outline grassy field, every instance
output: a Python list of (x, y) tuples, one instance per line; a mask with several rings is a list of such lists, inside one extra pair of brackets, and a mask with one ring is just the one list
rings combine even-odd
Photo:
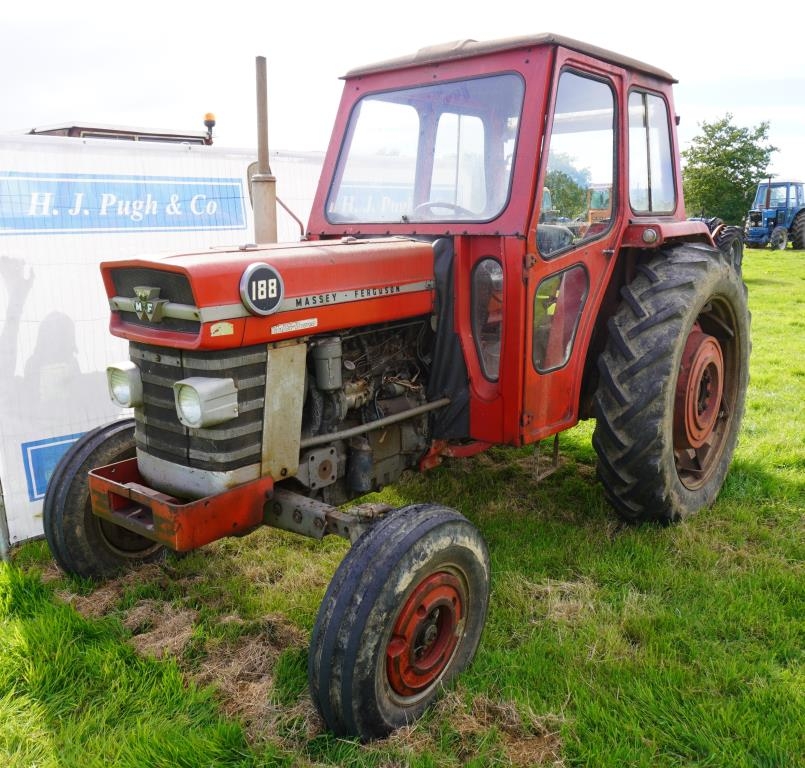
[(337, 539), (318, 545), (270, 529), (221, 543), (99, 586), (64, 578), (55, 567), (43, 541), (14, 549), (12, 565), (0, 565), (0, 757), (6, 768), (192, 766), (449, 766), (700, 766), (733, 768), (802, 766), (805, 753), (805, 601), (803, 512), (805, 508), (805, 252), (748, 251), (744, 261), (753, 319), (751, 383), (742, 437), (730, 476), (716, 505), (683, 524), (667, 528), (622, 526), (605, 503), (595, 475), (589, 423), (562, 436), (560, 470), (535, 483), (534, 450), (495, 450), (471, 460), (454, 461), (425, 475), (413, 475), (381, 495), (394, 505), (430, 499), (458, 508), (479, 527), (489, 544), (494, 569), (488, 624), (475, 663), (420, 722), (385, 741), (363, 746), (324, 733), (306, 693), (307, 644), (319, 602), (347, 545)]

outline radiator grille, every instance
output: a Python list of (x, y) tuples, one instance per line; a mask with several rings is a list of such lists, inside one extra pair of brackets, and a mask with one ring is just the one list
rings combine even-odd
[[(183, 351), (152, 346), (131, 342), (130, 357), (140, 370), (143, 383), (143, 407), (136, 409), (135, 437), (139, 449), (153, 456), (184, 466), (205, 470), (226, 472), (261, 461), (261, 453), (266, 363), (266, 347), (262, 346), (211, 352)], [(181, 424), (176, 413), (172, 386), (177, 381), (193, 376), (233, 378), (238, 391), (238, 418), (220, 425), (204, 429), (189, 429)]]
[[(159, 297), (173, 303), (196, 306), (187, 276), (183, 274), (147, 268), (119, 268), (110, 270), (117, 297), (134, 298), (136, 286), (148, 286), (160, 289)], [(199, 333), (200, 321), (179, 318), (165, 317), (160, 320), (160, 327), (164, 329), (189, 333)], [(120, 311), (121, 319), (127, 323), (152, 327), (151, 321), (139, 318), (135, 312), (127, 311)]]

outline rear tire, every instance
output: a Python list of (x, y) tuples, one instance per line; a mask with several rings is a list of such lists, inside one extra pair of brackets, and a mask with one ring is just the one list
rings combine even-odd
[(805, 249), (805, 211), (799, 213), (792, 225), (791, 230), (791, 237), (792, 247), (798, 250)]
[(57, 466), (48, 484), (43, 506), (43, 520), (45, 536), (56, 561), (63, 570), (71, 574), (91, 578), (105, 578), (142, 563), (155, 561), (164, 558), (165, 548), (148, 539), (107, 522), (92, 514), (87, 473), (94, 468), (135, 456), (134, 419), (126, 419), (94, 429), (82, 436), (65, 454)]
[(610, 337), (599, 361), (600, 381), (595, 400), (597, 422), (592, 442), (598, 455), (598, 472), (607, 497), (621, 516), (633, 522), (654, 521), (665, 523), (680, 520), (713, 503), (724, 482), (737, 441), (747, 387), (750, 344), (746, 288), (722, 252), (701, 245), (687, 244), (666, 248), (645, 264), (638, 265), (636, 279), (622, 289), (623, 304), (609, 322)]
[(434, 701), (444, 686), (470, 663), (478, 646), (487, 613), (489, 590), (489, 559), (486, 545), (477, 530), (458, 512), (438, 505), (424, 504), (397, 509), (367, 531), (349, 551), (333, 577), (320, 608), (311, 639), (308, 670), (311, 696), (329, 729), (339, 736), (356, 736), (364, 740), (380, 738), (416, 719)]
[(740, 228), (736, 226), (725, 226), (720, 231), (715, 239), (716, 246), (727, 256), (734, 269), (740, 275), (742, 271), (743, 247), (744, 249), (743, 234)]

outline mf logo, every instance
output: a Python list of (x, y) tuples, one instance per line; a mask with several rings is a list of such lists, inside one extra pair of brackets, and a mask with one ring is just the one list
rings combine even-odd
[(146, 320), (150, 322), (159, 322), (162, 318), (165, 306), (168, 302), (167, 299), (159, 299), (160, 288), (156, 287), (139, 286), (134, 288), (135, 297), (134, 306), (135, 312), (140, 320)]

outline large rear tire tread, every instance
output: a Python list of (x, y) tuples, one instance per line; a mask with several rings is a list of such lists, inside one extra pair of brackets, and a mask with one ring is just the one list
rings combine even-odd
[(792, 224), (790, 232), (791, 236), (792, 247), (797, 250), (805, 249), (805, 211), (801, 211)]
[[(747, 388), (750, 345), (746, 288), (725, 253), (696, 243), (667, 247), (646, 263), (638, 266), (636, 278), (621, 290), (623, 302), (608, 324), (609, 340), (599, 359), (600, 383), (595, 397), (596, 425), (592, 441), (598, 456), (598, 473), (608, 500), (622, 517), (632, 522), (674, 523), (713, 503), (725, 479), (737, 441)], [(702, 449), (687, 449), (675, 432), (681, 414), (675, 408), (679, 388), (687, 392), (680, 376), (681, 362), (690, 338), (702, 338), (723, 350), (723, 395), (712, 400), (719, 412)]]
[[(397, 509), (366, 532), (348, 552), (331, 581), (319, 611), (311, 639), (308, 670), (311, 697), (329, 729), (337, 735), (355, 737), (366, 741), (387, 736), (392, 731), (414, 721), (436, 699), (442, 688), (470, 663), (478, 646), (487, 611), (489, 591), (489, 558), (485, 543), (475, 528), (455, 510), (428, 503)], [(386, 669), (392, 646), (392, 635), (409, 605), (416, 600), (417, 589), (444, 574), (459, 586), (460, 636), (456, 645), (415, 693), (397, 691), (402, 681)]]
[(57, 564), (67, 573), (86, 578), (103, 579), (145, 562), (152, 562), (164, 558), (165, 548), (151, 541), (101, 520), (91, 512), (88, 475), (91, 469), (135, 456), (134, 419), (126, 419), (90, 430), (69, 448), (58, 464), (49, 481), (43, 505), (43, 521), (45, 536)]
[(716, 245), (728, 258), (733, 267), (739, 275), (742, 273), (742, 265), (744, 245), (742, 230), (736, 226), (724, 226), (715, 238)]

